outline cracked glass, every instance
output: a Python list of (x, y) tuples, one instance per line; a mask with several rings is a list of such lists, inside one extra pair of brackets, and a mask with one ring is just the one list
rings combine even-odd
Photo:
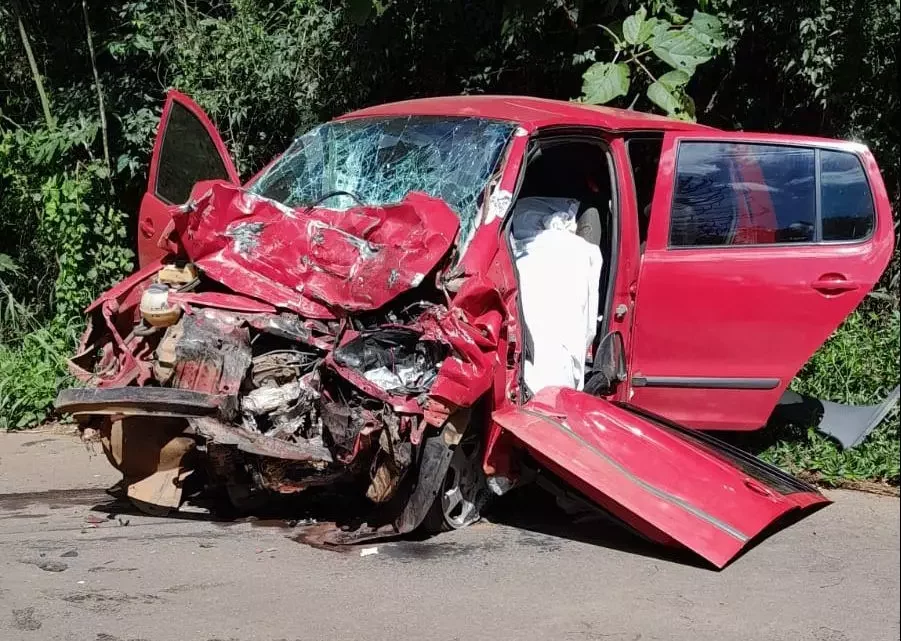
[(453, 209), (460, 219), (462, 246), (467, 243), (475, 229), (483, 193), (515, 128), (515, 124), (474, 118), (456, 117), (405, 116), (399, 117), (337, 121), (318, 126), (296, 139), (281, 158), (268, 168), (250, 188), (251, 192), (294, 208), (318, 204), (340, 210), (359, 204), (378, 206), (400, 202), (410, 191), (419, 191), (443, 200)]

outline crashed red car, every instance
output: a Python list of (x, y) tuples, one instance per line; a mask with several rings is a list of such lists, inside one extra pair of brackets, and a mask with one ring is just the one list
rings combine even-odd
[[(89, 325), (70, 369), (87, 385), (60, 392), (56, 407), (77, 417), (87, 438), (101, 440), (132, 501), (147, 510), (177, 509), (191, 491), (218, 492), (240, 508), (261, 498), (326, 486), (366, 496), (370, 508), (358, 527), (329, 533), (331, 543), (359, 542), (429, 528), (462, 527), (476, 520), (485, 501), (537, 476), (592, 505), (653, 542), (689, 548), (720, 568), (781, 515), (828, 502), (816, 489), (709, 435), (710, 430), (754, 430), (766, 424), (798, 370), (872, 288), (887, 265), (894, 245), (889, 201), (874, 158), (862, 144), (804, 137), (730, 132), (635, 112), (531, 98), (492, 96), (423, 99), (368, 108), (319, 126), (298, 137), (283, 154), (243, 186), (210, 119), (187, 97), (172, 91), (164, 109), (138, 222), (140, 270), (99, 297), (87, 310)], [(892, 398), (857, 417), (826, 406), (837, 436), (851, 445), (891, 407)]]

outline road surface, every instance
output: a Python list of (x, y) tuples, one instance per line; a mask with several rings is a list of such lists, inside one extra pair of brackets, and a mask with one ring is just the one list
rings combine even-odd
[(0, 435), (0, 639), (11, 641), (301, 641), (406, 640), (705, 641), (898, 641), (899, 628), (899, 499), (848, 492), (830, 492), (835, 504), (766, 539), (721, 572), (633, 544), (627, 537), (597, 533), (601, 528), (575, 525), (526, 496), (501, 505), (494, 521), (426, 540), (379, 544), (375, 554), (321, 550), (295, 541), (298, 530), (280, 521), (217, 523), (198, 513), (181, 518), (152, 518), (130, 512), (101, 491), (117, 480), (101, 455), (92, 458), (73, 436), (29, 433)]

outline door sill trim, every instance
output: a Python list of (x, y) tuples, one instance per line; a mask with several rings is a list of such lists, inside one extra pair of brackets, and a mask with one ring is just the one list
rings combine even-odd
[(724, 377), (694, 377), (672, 376), (633, 376), (631, 382), (633, 387), (693, 388), (698, 389), (724, 389), (747, 390), (771, 390), (777, 388), (781, 381), (777, 378), (746, 378)]

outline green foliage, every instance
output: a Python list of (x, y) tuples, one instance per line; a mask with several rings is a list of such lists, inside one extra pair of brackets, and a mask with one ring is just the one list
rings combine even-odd
[(18, 429), (39, 423), (47, 418), (58, 388), (73, 383), (66, 372), (65, 360), (75, 343), (76, 325), (68, 326), (55, 323), (26, 334), (16, 343), (0, 344), (0, 429)]
[(38, 232), (54, 250), (58, 263), (58, 272), (54, 289), (55, 310), (58, 317), (63, 319), (74, 318), (99, 293), (129, 271), (132, 265), (133, 252), (126, 246), (125, 214), (104, 202), (108, 195), (104, 186), (108, 176), (107, 168), (99, 160), (83, 165), (76, 166), (73, 172), (63, 171), (47, 177), (42, 184), (40, 194), (43, 211)]
[[(654, 105), (673, 117), (689, 120), (695, 120), (695, 105), (685, 89), (698, 66), (708, 61), (727, 44), (720, 20), (715, 16), (695, 10), (690, 20), (686, 20), (672, 9), (666, 9), (667, 19), (649, 16), (644, 6), (624, 19), (619, 34), (608, 27), (602, 27), (613, 41), (614, 56), (612, 62), (596, 62), (584, 72), (581, 100), (592, 104), (606, 104), (619, 97), (629, 95), (633, 74), (643, 78), (646, 86), (646, 97)], [(581, 59), (596, 59), (599, 51), (595, 48), (581, 54)], [(660, 68), (663, 62), (672, 69), (657, 77), (651, 68)], [(639, 97), (637, 93), (629, 105), (634, 106)], [(658, 62), (652, 62), (651, 54)]]
[(617, 97), (627, 95), (630, 84), (630, 69), (628, 65), (623, 63), (594, 63), (583, 75), (583, 85), (582, 89), (584, 101), (593, 104), (604, 104)]
[[(184, 5), (184, 11), (166, 12), (167, 19), (159, 20), (160, 8), (152, 3), (127, 1), (119, 10), (120, 16), (132, 25), (133, 31), (109, 45), (112, 53), (122, 61), (151, 63), (162, 67), (166, 85), (185, 91), (200, 103), (217, 124), (236, 160), (240, 171), (246, 174), (284, 149), (285, 143), (298, 129), (306, 129), (320, 120), (323, 109), (329, 102), (329, 85), (323, 83), (338, 76), (344, 53), (338, 35), (342, 13), (317, 2), (289, 2), (278, 5), (262, 5), (251, 0), (232, 0), (228, 12), (212, 8), (201, 10), (199, 4)], [(120, 158), (119, 163), (132, 161)]]
[(16, 298), (11, 286), (7, 281), (11, 281), (12, 277), (20, 276), (22, 272), (18, 265), (8, 256), (0, 253), (0, 343), (25, 330), (30, 320), (29, 310)]
[[(31, 262), (33, 280), (49, 292), (39, 300), (32, 299), (40, 318), (74, 319), (93, 297), (131, 269), (133, 253), (127, 242), (126, 215), (109, 204), (113, 199), (107, 168), (97, 159), (71, 160), (77, 149), (90, 150), (97, 135), (97, 124), (82, 119), (74, 122), (65, 122), (52, 131), (42, 127), (30, 132), (23, 129), (0, 131), (0, 177), (8, 186), (0, 209), (10, 233), (15, 235), (20, 265)], [(26, 298), (29, 282), (19, 281), (18, 287), (9, 284), (5, 288), (10, 299)], [(15, 275), (23, 276), (23, 268), (18, 268)]]
[[(897, 309), (879, 311), (871, 309), (855, 312), (804, 368), (793, 386), (796, 391), (826, 400), (854, 404), (869, 404), (882, 397), (899, 382), (899, 359), (901, 355), (901, 317)], [(762, 458), (793, 471), (807, 471), (819, 473), (828, 482), (836, 482), (841, 479), (862, 480), (882, 480), (898, 485), (901, 454), (901, 418), (897, 409), (861, 445), (850, 450), (842, 450), (835, 442), (805, 425), (777, 436), (778, 440), (761, 453)]]

